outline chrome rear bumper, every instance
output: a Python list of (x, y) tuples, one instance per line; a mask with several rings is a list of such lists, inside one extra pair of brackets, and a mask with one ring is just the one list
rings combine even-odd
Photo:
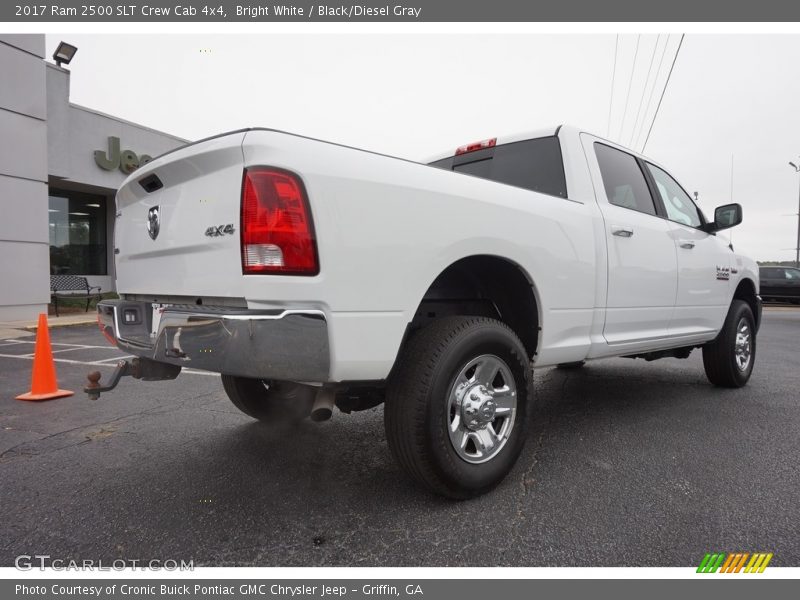
[(98, 323), (105, 334), (114, 338), (121, 349), (134, 355), (159, 362), (243, 377), (306, 382), (326, 382), (329, 376), (330, 358), (327, 325), (323, 311), (310, 309), (270, 311), (183, 305), (164, 308), (156, 332), (152, 334), (153, 307), (150, 303), (121, 300), (109, 300), (98, 303)]

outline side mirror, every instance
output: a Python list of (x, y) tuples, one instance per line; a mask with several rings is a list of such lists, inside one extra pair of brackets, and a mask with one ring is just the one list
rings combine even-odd
[(740, 204), (734, 203), (725, 205), (716, 208), (714, 214), (714, 221), (706, 224), (705, 230), (710, 233), (736, 226), (742, 222), (742, 208)]

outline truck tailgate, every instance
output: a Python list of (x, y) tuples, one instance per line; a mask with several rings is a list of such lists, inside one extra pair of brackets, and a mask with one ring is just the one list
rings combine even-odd
[(194, 296), (243, 297), (239, 228), (243, 159), (241, 147), (245, 131), (227, 134), (189, 145), (160, 157), (135, 171), (118, 191), (116, 201), (115, 241), (117, 289), (122, 294)]

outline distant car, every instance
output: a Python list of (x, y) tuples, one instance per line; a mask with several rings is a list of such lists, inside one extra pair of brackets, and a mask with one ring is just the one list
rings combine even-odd
[(764, 300), (769, 300), (800, 303), (800, 269), (791, 267), (785, 267), (772, 266), (768, 267), (760, 267), (760, 287), (761, 295)]

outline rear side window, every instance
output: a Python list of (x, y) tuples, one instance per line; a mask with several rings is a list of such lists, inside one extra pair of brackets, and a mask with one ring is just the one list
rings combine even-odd
[(547, 137), (506, 144), (444, 159), (431, 163), (431, 166), (451, 170), (534, 191), (565, 198), (567, 197), (566, 181), (560, 144), (556, 136)]
[(760, 270), (760, 277), (768, 279), (785, 279), (785, 273), (783, 268), (779, 268), (771, 267), (766, 268), (762, 267)]
[(635, 158), (631, 155), (606, 145), (595, 142), (594, 146), (607, 198), (611, 204), (652, 215), (656, 214), (655, 206), (644, 176)]

